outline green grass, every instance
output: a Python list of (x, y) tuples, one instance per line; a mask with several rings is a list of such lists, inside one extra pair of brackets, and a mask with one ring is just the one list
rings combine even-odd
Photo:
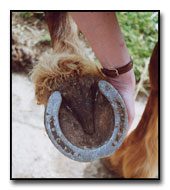
[(44, 13), (42, 12), (20, 12), (20, 17), (26, 20), (28, 20), (34, 18), (41, 20), (44, 18)]
[(117, 15), (123, 34), (124, 35), (127, 46), (132, 57), (134, 62), (134, 68), (136, 79), (138, 82), (140, 79), (140, 77), (144, 67), (146, 61), (149, 61), (150, 56), (155, 44), (158, 40), (158, 32), (157, 28), (158, 22), (158, 14), (151, 12), (118, 12)]
[(32, 18), (34, 14), (34, 12), (21, 12), (20, 15), (21, 18), (26, 19)]

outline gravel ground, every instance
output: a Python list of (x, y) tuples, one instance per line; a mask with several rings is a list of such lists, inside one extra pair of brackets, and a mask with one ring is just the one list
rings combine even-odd
[[(43, 122), (44, 112), (44, 106), (36, 105), (34, 94), (34, 90), (33, 85), (27, 76), (19, 74), (12, 74), (12, 177), (15, 178), (117, 178), (106, 170), (99, 161), (96, 161), (88, 163), (80, 163), (69, 159), (60, 153), (53, 145), (46, 134)], [(136, 115), (135, 120), (133, 126), (136, 126), (140, 118), (143, 111), (145, 104), (145, 100), (140, 101), (136, 102)]]

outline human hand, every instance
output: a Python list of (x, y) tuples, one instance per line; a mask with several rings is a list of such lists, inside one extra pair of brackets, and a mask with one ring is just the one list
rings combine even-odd
[(132, 70), (115, 78), (109, 78), (109, 82), (117, 89), (124, 101), (127, 109), (128, 115), (129, 128), (131, 126), (135, 115), (135, 102), (134, 98), (135, 82), (135, 78), (134, 73)]

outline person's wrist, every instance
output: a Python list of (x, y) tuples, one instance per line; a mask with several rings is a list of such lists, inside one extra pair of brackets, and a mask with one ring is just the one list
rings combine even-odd
[(100, 59), (101, 63), (104, 69), (105, 68), (109, 70), (113, 70), (117, 68), (125, 66), (125, 65), (131, 61), (132, 61), (131, 57), (128, 53), (127, 55), (122, 55), (115, 58), (114, 59), (113, 61), (113, 57), (109, 59), (108, 57), (102, 60), (103, 59)]
[(119, 66), (112, 65), (112, 68), (108, 66), (110, 65), (108, 63), (106, 67), (105, 67), (103, 63), (102, 66), (103, 64), (103, 68), (101, 68), (101, 72), (108, 77), (114, 77), (112, 78), (118, 77), (118, 76), (128, 72), (129, 71), (133, 68), (133, 62), (131, 58), (128, 59), (129, 61), (122, 65), (123, 64), (119, 64)]
[(114, 83), (114, 85), (118, 84), (117, 85), (126, 87), (134, 90), (135, 86), (135, 76), (133, 70), (131, 70), (114, 78), (110, 77), (108, 77), (108, 81), (111, 83)]

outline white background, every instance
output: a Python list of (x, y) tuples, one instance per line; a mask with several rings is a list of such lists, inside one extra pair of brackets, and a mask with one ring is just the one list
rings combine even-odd
[[(170, 46), (169, 48), (170, 40), (170, 11), (168, 3), (168, 0), (121, 0), (118, 1), (110, 0), (60, 0), (1, 0), (0, 11), (0, 188), (5, 190), (18, 189), (26, 190), (30, 188), (38, 190), (39, 189), (53, 189), (60, 188), (79, 189), (94, 188), (101, 189), (105, 188), (110, 189), (141, 189), (145, 188), (145, 190), (149, 189), (167, 189), (170, 184), (170, 135), (169, 106), (170, 92), (168, 83), (170, 83)], [(161, 85), (162, 95), (161, 100), (162, 106), (161, 112), (162, 120), (161, 124), (162, 150), (161, 149), (162, 157), (162, 164), (161, 175), (162, 181), (159, 183), (129, 183), (121, 181), (119, 183), (115, 181), (102, 183), (97, 182), (92, 184), (85, 182), (83, 184), (69, 183), (64, 185), (65, 182), (58, 184), (57, 182), (47, 183), (40, 182), (36, 183), (15, 183), (9, 180), (10, 162), (10, 140), (9, 138), (10, 132), (10, 72), (9, 68), (10, 62), (10, 19), (10, 10), (20, 10), (25, 10), (53, 10), (72, 10), (81, 10), (85, 9), (90, 10), (120, 10), (155, 10), (153, 9), (161, 10), (161, 50), (162, 80)]]

